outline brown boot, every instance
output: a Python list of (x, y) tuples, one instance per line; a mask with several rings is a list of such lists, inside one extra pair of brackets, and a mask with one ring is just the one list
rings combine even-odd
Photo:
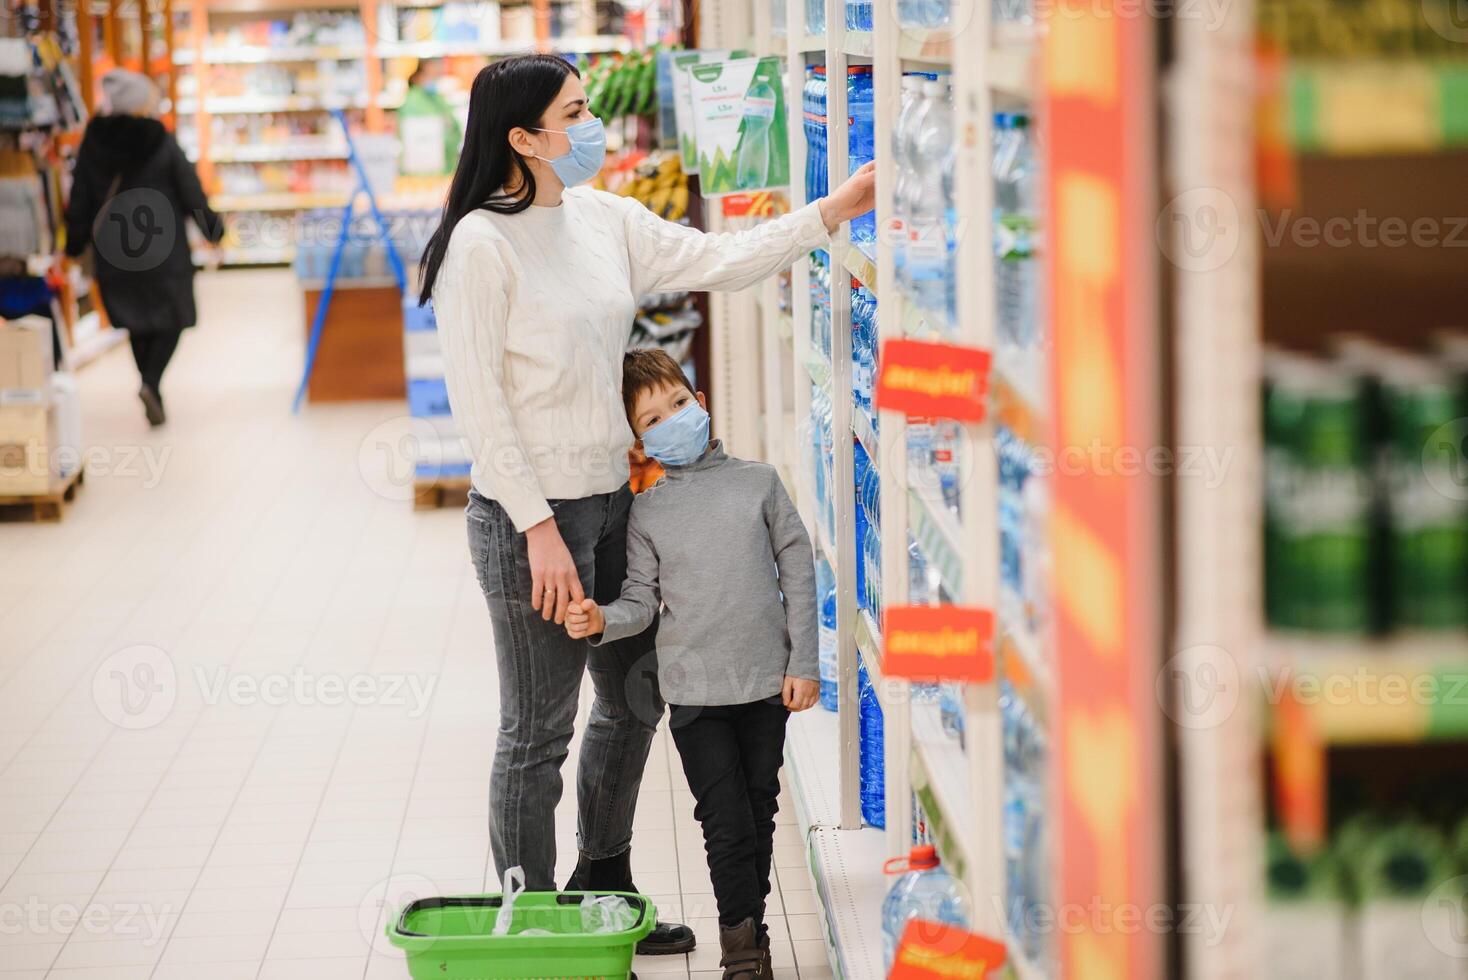
[(723, 980), (771, 980), (772, 973), (768, 943), (761, 943), (755, 921), (751, 917), (733, 928), (720, 928), (720, 939), (722, 954), (721, 965), (724, 969)]

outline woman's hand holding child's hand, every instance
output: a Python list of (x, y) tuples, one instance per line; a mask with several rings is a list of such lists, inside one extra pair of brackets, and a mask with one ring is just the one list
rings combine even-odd
[(585, 638), (602, 633), (605, 627), (604, 615), (594, 599), (587, 598), (578, 603), (572, 603), (567, 610), (565, 624), (569, 636), (573, 638)]
[(806, 710), (814, 706), (819, 698), (819, 685), (817, 681), (798, 678), (787, 675), (784, 679), (782, 694), (783, 705), (792, 712), (798, 712)]

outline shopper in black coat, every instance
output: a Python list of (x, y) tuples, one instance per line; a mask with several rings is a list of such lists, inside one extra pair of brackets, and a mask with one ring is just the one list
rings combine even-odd
[(66, 255), (79, 258), (90, 244), (95, 258), (95, 281), (108, 316), (116, 327), (127, 329), (142, 382), (140, 393), (150, 424), (159, 425), (166, 419), (159, 389), (162, 376), (183, 330), (195, 324), (194, 269), (185, 221), (191, 217), (209, 242), (216, 243), (223, 237), (222, 221), (209, 207), (196, 171), (175, 139), (155, 117), (158, 90), (145, 75), (115, 69), (101, 80), (107, 112), (90, 120), (79, 149), (67, 211)]

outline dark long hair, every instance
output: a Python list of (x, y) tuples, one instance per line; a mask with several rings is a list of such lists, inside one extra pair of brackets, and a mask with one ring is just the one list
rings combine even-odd
[[(525, 159), (511, 148), (508, 141), (511, 128), (537, 128), (545, 112), (560, 91), (568, 75), (579, 74), (574, 66), (561, 58), (549, 55), (528, 55), (501, 60), (480, 70), (472, 86), (466, 130), (462, 149), (438, 227), (432, 235), (420, 261), (420, 306), (428, 302), (455, 226), (467, 213), (480, 208), (507, 214), (519, 213), (531, 205), (536, 193), (534, 174)], [(514, 196), (503, 191), (511, 179), (512, 167), (517, 168), (520, 181)]]

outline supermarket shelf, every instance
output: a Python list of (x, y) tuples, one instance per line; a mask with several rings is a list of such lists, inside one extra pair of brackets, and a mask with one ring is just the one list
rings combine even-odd
[(1020, 99), (1029, 99), (1034, 95), (1038, 77), (1039, 44), (1032, 28), (1010, 26), (996, 31), (995, 43), (991, 48), (985, 64), (985, 75), (991, 89), (998, 93)]
[(860, 610), (857, 617), (855, 632), (856, 645), (866, 665), (869, 678), (874, 686), (880, 690), (886, 678), (882, 671), (882, 654), (880, 629), (866, 610)]
[[(251, 95), (247, 96), (217, 96), (208, 98), (205, 103), (206, 111), (212, 114), (245, 114), (305, 111), (323, 111), (334, 109), (364, 108), (367, 104), (366, 95), (357, 95), (349, 98), (309, 95)], [(197, 99), (179, 99), (176, 109), (180, 113), (191, 113), (197, 111)]]
[(913, 731), (911, 769), (913, 787), (928, 818), (930, 831), (944, 863), (956, 877), (963, 877), (970, 862), (977, 857), (966, 850), (972, 845), (971, 836), (976, 820), (969, 791), (970, 775), (966, 754), (959, 740), (947, 734), (942, 728), (941, 709), (938, 703), (924, 702), (911, 705)]
[(912, 532), (924, 554), (932, 565), (937, 568), (947, 592), (952, 595), (961, 594), (963, 569), (961, 539), (961, 529), (957, 519), (944, 505), (940, 486), (933, 474), (909, 470), (909, 519)]
[[(295, 252), (293, 247), (288, 246), (277, 248), (223, 248), (219, 254), (219, 261), (222, 266), (240, 266), (288, 264), (293, 261)], [(193, 263), (200, 268), (205, 266), (210, 258), (209, 253), (202, 249), (191, 252)]]
[(794, 319), (792, 313), (788, 311), (780, 311), (777, 315), (776, 320), (778, 333), (781, 339), (785, 341), (793, 341), (794, 335)]
[(1425, 741), (1468, 739), (1468, 637), (1459, 632), (1400, 635), (1380, 640), (1355, 640), (1274, 634), (1267, 637), (1257, 682), (1271, 706), (1292, 690), (1308, 713), (1318, 737), (1327, 744), (1414, 743)]
[(852, 429), (857, 440), (862, 446), (873, 465), (880, 469), (881, 458), (878, 451), (879, 447), (877, 434), (873, 431), (871, 421), (866, 412), (859, 408), (853, 406), (852, 415)]
[(872, 32), (847, 30), (843, 33), (842, 49), (847, 55), (870, 59), (873, 55), (874, 45), (874, 37)]
[(952, 61), (952, 34), (949, 28), (931, 29), (904, 27), (900, 34), (898, 44), (898, 55), (905, 67), (938, 66), (949, 66)]
[(805, 54), (824, 54), (826, 50), (826, 35), (806, 35), (797, 42), (799, 52)]
[(1433, 62), (1352, 61), (1348, 63), (1302, 61), (1290, 65), (1284, 87), (1288, 139), (1297, 150), (1308, 153), (1354, 155), (1390, 152), (1430, 151), (1452, 146), (1468, 146), (1468, 129), (1462, 113), (1463, 93), (1468, 90), (1468, 66), (1459, 61)]
[(279, 144), (259, 144), (211, 148), (210, 160), (220, 163), (273, 162), (347, 159), (346, 147), (335, 143), (301, 141)]
[[(346, 45), (296, 46), (284, 47), (240, 45), (240, 46), (204, 48), (203, 61), (207, 64), (252, 64), (276, 62), (302, 62), (328, 60), (351, 60), (365, 58), (367, 48), (362, 45)], [(193, 64), (197, 59), (194, 49), (182, 49), (174, 52), (172, 61), (179, 66)]]
[[(376, 55), (383, 57), (406, 57), (429, 58), (460, 56), (497, 56), (528, 53), (537, 49), (533, 39), (512, 41), (486, 42), (478, 41), (415, 41), (385, 42), (377, 46)], [(582, 53), (625, 52), (632, 48), (629, 39), (620, 35), (590, 35), (565, 38), (552, 38), (548, 43), (553, 52)]]
[(305, 210), (317, 208), (343, 207), (348, 199), (345, 192), (281, 192), (237, 195), (224, 194), (211, 197), (210, 204), (213, 209), (220, 212), (243, 211), (274, 211)]
[(901, 307), (901, 328), (904, 335), (911, 338), (936, 342), (946, 340), (945, 336), (941, 328), (932, 322), (928, 313), (905, 296), (899, 296)]
[(1002, 654), (1003, 674), (1041, 722), (1049, 718), (1051, 706), (1054, 702), (1055, 688), (1052, 670), (1041, 654), (1038, 638), (1026, 630), (1005, 630), (1000, 637), (998, 646)]
[(856, 278), (871, 292), (880, 298), (877, 282), (877, 271), (874, 259), (863, 252), (854, 244), (846, 243), (832, 246), (838, 253), (841, 265), (848, 273)]
[(887, 856), (884, 834), (878, 829), (839, 830), (840, 768), (831, 764), (841, 754), (837, 715), (820, 708), (792, 715), (787, 731), (786, 748), (787, 772), (796, 801), (797, 819), (806, 842), (809, 867), (823, 910), (823, 934), (834, 973), (849, 978), (875, 977), (881, 974), (881, 906), (889, 883), (881, 870)]
[(832, 366), (828, 358), (817, 349), (812, 348), (804, 364), (807, 373), (814, 384), (824, 389), (829, 388), (832, 371)]
[(786, 756), (792, 787), (796, 789), (798, 815), (803, 832), (815, 827), (836, 827), (840, 819), (840, 773), (830, 762), (841, 754), (838, 715), (818, 706), (812, 710), (791, 715), (787, 729)]

